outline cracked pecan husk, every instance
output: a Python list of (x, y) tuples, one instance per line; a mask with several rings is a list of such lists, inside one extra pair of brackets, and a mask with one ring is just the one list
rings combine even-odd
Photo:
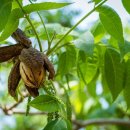
[(4, 47), (0, 47), (0, 63), (8, 60), (12, 58), (15, 59), (13, 68), (11, 70), (8, 80), (8, 91), (11, 96), (14, 97), (16, 96), (16, 90), (18, 86), (20, 79), (22, 79), (24, 83), (26, 88), (30, 94), (31, 96), (35, 97), (39, 95), (39, 94), (38, 90), (40, 86), (46, 79), (46, 71), (50, 72), (49, 73), (48, 79), (53, 79), (55, 74), (54, 68), (52, 64), (49, 60), (47, 56), (39, 51), (31, 47), (31, 42), (20, 29), (17, 29), (12, 35), (12, 37), (19, 43), (14, 45)]
[(20, 73), (23, 80), (26, 86), (30, 87), (31, 88), (39, 88), (40, 84), (45, 81), (46, 73), (44, 66), (44, 61), (43, 61), (41, 53), (37, 50), (31, 47), (32, 48), (27, 49), (23, 49), (20, 56), (19, 55), (20, 62), (21, 60), (20, 65)]

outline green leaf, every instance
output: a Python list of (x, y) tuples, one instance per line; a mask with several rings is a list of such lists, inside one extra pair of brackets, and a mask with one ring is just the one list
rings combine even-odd
[(124, 58), (124, 56), (126, 56), (130, 54), (130, 42), (126, 41), (125, 40), (125, 44), (118, 43), (119, 48), (121, 53), (122, 58)]
[(68, 5), (73, 4), (71, 3), (63, 3), (49, 2), (45, 2), (41, 3), (31, 4), (23, 7), (23, 8), (27, 14), (28, 13), (29, 13), (42, 10), (49, 10), (61, 8)]
[(2, 31), (6, 24), (8, 20), (8, 18), (11, 12), (12, 4), (12, 0), (1, 0), (0, 3), (0, 33)]
[[(19, 8), (19, 5), (16, 0), (13, 0), (12, 5), (12, 10), (16, 8)], [(19, 0), (19, 2), (22, 6), (22, 0)]]
[(130, 42), (129, 41), (125, 41), (124, 50), (125, 48), (125, 54), (129, 53), (130, 51)]
[(101, 22), (99, 20), (98, 23), (97, 21), (91, 29), (91, 33), (93, 34), (95, 43), (99, 42), (103, 37), (105, 34), (105, 30)]
[[(20, 18), (24, 17), (24, 14), (20, 8), (16, 8), (14, 9), (13, 9), (11, 13), (7, 23), (4, 30), (3, 31), (0, 37), (0, 41), (2, 41), (9, 37), (13, 32), (17, 29), (19, 21)], [(63, 3), (47, 2), (43, 2), (45, 3), (31, 4), (23, 7), (24, 11), (29, 14), (30, 13), (35, 11), (44, 10), (48, 10), (60, 8), (68, 5), (72, 3)]]
[(10, 15), (7, 23), (0, 37), (0, 41), (2, 41), (9, 37), (11, 35), (12, 35), (13, 32), (17, 29), (19, 22), (19, 20), (18, 20), (23, 14), (19, 8), (17, 8), (13, 10)]
[[(96, 4), (100, 3), (100, 2), (104, 0), (92, 0), (92, 2), (94, 2)], [(91, 1), (90, 0), (90, 2), (91, 2)]]
[(116, 12), (115, 10), (108, 6), (104, 5), (97, 9), (98, 13), (99, 11), (99, 16), (102, 23), (107, 32), (112, 36), (119, 41), (119, 42), (124, 43), (123, 33), (122, 24), (121, 20), (119, 16)]
[(72, 72), (72, 68), (76, 65), (76, 51), (74, 47), (69, 46), (67, 49), (68, 50), (64, 52), (60, 55), (58, 65), (58, 71), (62, 76), (70, 72), (71, 70)]
[(72, 130), (70, 128), (68, 129), (67, 124), (67, 122), (63, 119), (57, 119), (53, 121), (52, 121), (47, 124), (43, 130), (68, 130)]
[(121, 60), (119, 52), (113, 49), (109, 48), (108, 48), (105, 53), (104, 62), (104, 75), (107, 83), (112, 95), (114, 100), (117, 98), (118, 94), (122, 91), (123, 87), (124, 77), (124, 73), (125, 69), (124, 62), (121, 62)]
[(130, 14), (130, 0), (122, 0), (123, 5), (127, 12)]
[[(77, 71), (79, 75), (79, 78), (86, 84), (90, 83), (93, 79), (95, 76), (97, 72), (98, 66), (98, 60), (96, 56), (95, 56), (92, 58), (90, 58), (90, 57), (83, 61), (82, 60), (83, 55), (80, 55), (83, 53), (78, 53), (80, 54), (78, 58), (79, 63), (78, 64), (79, 67), (78, 67)], [(80, 62), (81, 59), (82, 62)]]
[(80, 39), (75, 40), (74, 43), (76, 47), (80, 50), (84, 51), (88, 56), (93, 56), (94, 44), (94, 39), (93, 35), (89, 32), (87, 32), (83, 34), (78, 38)]
[(125, 65), (126, 69), (125, 78), (125, 82), (124, 95), (127, 105), (128, 108), (130, 108), (130, 58), (126, 63), (126, 67)]
[(63, 104), (60, 102), (60, 100), (53, 96), (47, 95), (42, 95), (37, 97), (29, 103), (29, 105), (39, 110), (47, 112), (54, 112), (60, 110), (61, 110)]
[[(64, 37), (62, 36), (70, 30), (71, 29), (67, 27), (63, 27), (61, 24), (55, 23), (51, 24), (45, 24), (46, 27), (48, 31), (50, 37), (52, 37), (55, 31), (56, 37), (56, 39), (60, 39), (62, 37)], [(69, 38), (69, 36), (71, 41), (72, 41), (74, 37), (78, 37), (80, 35), (75, 31), (74, 30), (66, 37)], [(40, 38), (45, 39), (47, 39), (45, 31), (42, 27), (40, 31)]]
[[(118, 40), (117, 42), (117, 38), (116, 40), (115, 38), (111, 36), (108, 40), (107, 43), (108, 41), (108, 46), (109, 44), (112, 48), (119, 49), (119, 45), (120, 47)], [(123, 45), (124, 47), (124, 44), (120, 43), (122, 47)]]

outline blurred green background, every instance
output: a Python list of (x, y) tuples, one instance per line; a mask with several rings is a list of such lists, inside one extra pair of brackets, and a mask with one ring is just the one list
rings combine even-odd
[[(107, 88), (102, 86), (101, 81), (102, 83), (100, 76), (97, 82), (90, 82), (88, 86), (86, 87), (83, 82), (79, 82), (79, 79), (75, 75), (75, 70), (74, 70), (68, 74), (69, 80), (69, 84), (71, 89), (68, 91), (69, 95), (72, 105), (73, 114), (73, 118), (85, 120), (91, 119), (106, 118), (120, 118), (129, 119), (130, 115), (130, 111), (127, 111), (126, 103), (121, 94), (116, 101), (112, 102), (112, 98), (110, 93)], [(87, 9), (79, 8), (81, 7), (76, 7), (76, 2), (75, 7), (71, 6), (72, 7), (66, 7), (61, 9), (49, 11), (39, 11), (49, 30), (50, 28), (50, 35), (53, 34), (52, 30), (62, 32), (63, 27), (69, 28), (73, 26), (85, 12)], [(42, 130), (47, 122), (47, 115), (31, 115), (25, 116), (25, 114), (16, 114), (6, 115), (0, 108), (0, 130)], [(8, 76), (12, 66), (12, 62), (9, 61), (4, 63), (0, 64), (0, 107), (10, 106), (15, 103), (16, 103), (14, 99), (10, 96), (8, 94), (7, 90)], [(38, 17), (36, 13), (31, 13), (30, 17), (32, 21), (40, 35), (41, 40), (43, 43), (43, 47), (45, 51), (46, 48), (46, 37)], [(84, 32), (94, 26), (94, 23), (98, 21), (94, 18), (88, 21), (87, 23), (87, 19), (73, 32), (75, 37), (79, 34)], [(24, 30), (34, 43), (33, 46), (37, 48), (37, 43), (33, 33), (31, 32), (31, 28), (25, 19), (21, 19), (19, 27)], [(128, 129), (121, 126), (114, 126), (108, 125), (110, 126), (90, 126), (85, 129), (87, 130), (126, 130)], [(125, 26), (125, 35), (129, 38), (130, 31), (129, 29), (130, 25), (129, 20), (126, 22), (127, 15), (124, 19), (124, 23), (128, 23)], [(13, 111), (17, 110), (26, 111), (27, 99), (26, 99)], [(64, 100), (64, 95), (62, 86), (57, 89), (57, 95)], [(9, 40), (3, 42), (0, 46), (10, 45), (16, 42), (11, 38), (7, 39)], [(58, 75), (55, 79), (61, 81), (61, 84), (67, 87), (67, 83), (65, 78), (60, 79), (62, 78)], [(57, 60), (58, 60), (56, 56), (50, 57), (54, 64), (57, 70)], [(31, 108), (30, 112), (40, 112), (35, 109)], [(21, 89), (24, 89), (22, 82), (20, 84)], [(67, 37), (66, 41), (72, 38), (73, 37)], [(64, 49), (58, 52), (59, 56)], [(87, 65), (81, 67), (85, 70)], [(60, 33), (56, 36), (60, 38)], [(25, 4), (28, 0), (23, 1)], [(93, 73), (97, 70), (95, 70), (91, 72)], [(95, 61), (91, 61), (96, 63), (96, 58)], [(84, 0), (86, 4), (88, 2)], [(94, 16), (98, 18), (95, 14)], [(93, 70), (94, 67), (91, 68)], [(39, 2), (41, 1), (36, 0)], [(81, 3), (82, 5), (82, 0)], [(63, 32), (64, 34), (64, 29)], [(78, 6), (78, 2), (77, 5)]]

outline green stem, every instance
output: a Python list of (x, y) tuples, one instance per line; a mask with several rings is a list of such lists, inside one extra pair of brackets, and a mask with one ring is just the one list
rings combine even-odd
[(57, 47), (55, 50), (56, 51), (61, 48), (68, 45), (73, 45), (70, 43), (66, 43), (64, 44), (63, 44)]
[[(59, 49), (68, 45), (72, 45), (72, 43), (66, 43), (64, 44), (63, 44), (59, 46), (55, 49), (55, 52)], [(46, 52), (47, 52), (47, 50), (43, 51)], [(55, 77), (56, 77), (56, 76), (55, 75)]]
[(22, 7), (18, 0), (16, 0), (16, 1), (23, 12), (25, 16), (32, 28), (36, 36), (39, 46), (41, 53), (42, 51), (42, 46), (38, 35), (35, 29), (35, 28), (32, 23), (29, 17)]
[(71, 123), (72, 119), (72, 107), (71, 103), (68, 92), (70, 91), (69, 80), (68, 75), (65, 76), (68, 88), (69, 91), (67, 91), (65, 87), (63, 87), (64, 89), (65, 94), (66, 98), (66, 108), (67, 114), (67, 118)]
[(66, 74), (65, 76), (67, 84), (68, 89), (70, 90), (69, 79), (68, 75)]
[(76, 71), (79, 71), (79, 76), (81, 76), (81, 78), (85, 86), (87, 86), (87, 83), (85, 79), (83, 74), (79, 65), (79, 64), (78, 62), (77, 68), (78, 70)]
[[(50, 39), (50, 38), (47, 30), (44, 22), (39, 12), (37, 10), (37, 13), (42, 23), (45, 30), (45, 31), (47, 38), (48, 42), (48, 46), (50, 46), (50, 42), (51, 44)], [(30, 0), (28, 1), (32, 4), (34, 3)]]
[(50, 43), (48, 47), (48, 50), (50, 50), (51, 45), (56, 35), (56, 34), (55, 30), (51, 39), (50, 42)]
[(56, 90), (54, 85), (51, 79), (50, 82), (52, 87), (50, 88), (53, 90), (53, 94), (56, 95)]
[(31, 96), (29, 96), (28, 99), (26, 112), (26, 116), (28, 116), (30, 109), (29, 103), (31, 100)]
[(47, 30), (44, 22), (39, 12), (37, 12), (38, 15), (42, 23), (45, 30), (46, 35), (48, 40), (48, 44), (50, 45), (50, 38)]
[(75, 24), (63, 37), (59, 40), (51, 50), (47, 52), (48, 55), (54, 51), (57, 46), (58, 46), (60, 42), (64, 40), (68, 34), (72, 31), (85, 19), (90, 15), (98, 8), (108, 0), (105, 0), (103, 1), (99, 4), (93, 9), (89, 12)]

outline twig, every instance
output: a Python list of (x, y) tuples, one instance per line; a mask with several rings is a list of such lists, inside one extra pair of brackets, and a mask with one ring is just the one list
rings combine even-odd
[(23, 100), (23, 98), (19, 98), (21, 99), (10, 107), (6, 109), (8, 110), (6, 111), (12, 110), (12, 109), (17, 107)]
[(22, 6), (19, 2), (18, 0), (16, 0), (16, 1), (21, 9), (25, 16), (32, 28), (36, 36), (39, 46), (41, 53), (42, 51), (42, 45), (38, 35), (35, 28), (32, 23), (28, 15), (25, 10), (24, 10)]
[(93, 119), (91, 120), (83, 121), (79, 121), (73, 120), (73, 124), (77, 125), (76, 126), (75, 130), (79, 130), (78, 129), (92, 125), (122, 125), (130, 128), (130, 120), (118, 119)]
[(28, 97), (26, 112), (26, 115), (27, 117), (30, 111), (30, 108), (29, 103), (31, 100), (31, 96)]
[[(26, 113), (26, 111), (22, 110), (16, 110), (16, 109), (12, 111), (12, 114), (16, 114), (25, 115)], [(30, 116), (35, 115), (47, 115), (47, 113), (45, 112), (29, 112), (28, 116), (29, 115), (32, 115)]]
[(17, 102), (11, 106), (6, 109), (8, 110), (12, 110), (12, 109), (17, 107), (20, 103), (23, 103), (21, 102), (25, 99), (24, 98), (28, 97), (28, 93), (26, 93), (23, 95), (24, 96), (20, 98), (18, 102)]
[(48, 50), (50, 50), (51, 46), (52, 43), (56, 35), (56, 34), (55, 30), (54, 32), (51, 39), (50, 40), (49, 44), (48, 45)]
[(52, 49), (47, 52), (47, 55), (51, 55), (49, 54), (51, 53), (56, 49), (60, 42), (61, 42), (67, 37), (65, 36), (69, 36), (67, 35), (72, 31), (84, 20), (90, 15), (94, 12), (95, 12), (96, 8), (97, 9), (107, 1), (108, 0), (105, 0), (101, 2), (95, 7), (93, 8), (95, 9), (93, 9), (89, 12), (75, 24), (69, 31), (67, 31), (65, 35), (56, 43)]
[(70, 45), (72, 44), (70, 43), (67, 43), (63, 44), (59, 46), (55, 49), (55, 52), (59, 49), (65, 46)]
[[(48, 45), (49, 47), (51, 42), (50, 41), (50, 37), (48, 33), (47, 29), (43, 20), (39, 12), (37, 10), (37, 13), (42, 23), (47, 37), (48, 41)], [(34, 3), (30, 0), (28, 1), (32, 4)]]
[(23, 99), (29, 96), (27, 95), (29, 94), (24, 94), (23, 97), (20, 98), (18, 102), (15, 103), (11, 106), (10, 107), (5, 105), (4, 107), (0, 106), (0, 110), (1, 108), (5, 114), (8, 115), (12, 114), (13, 109), (17, 107), (21, 102), (22, 104)]

